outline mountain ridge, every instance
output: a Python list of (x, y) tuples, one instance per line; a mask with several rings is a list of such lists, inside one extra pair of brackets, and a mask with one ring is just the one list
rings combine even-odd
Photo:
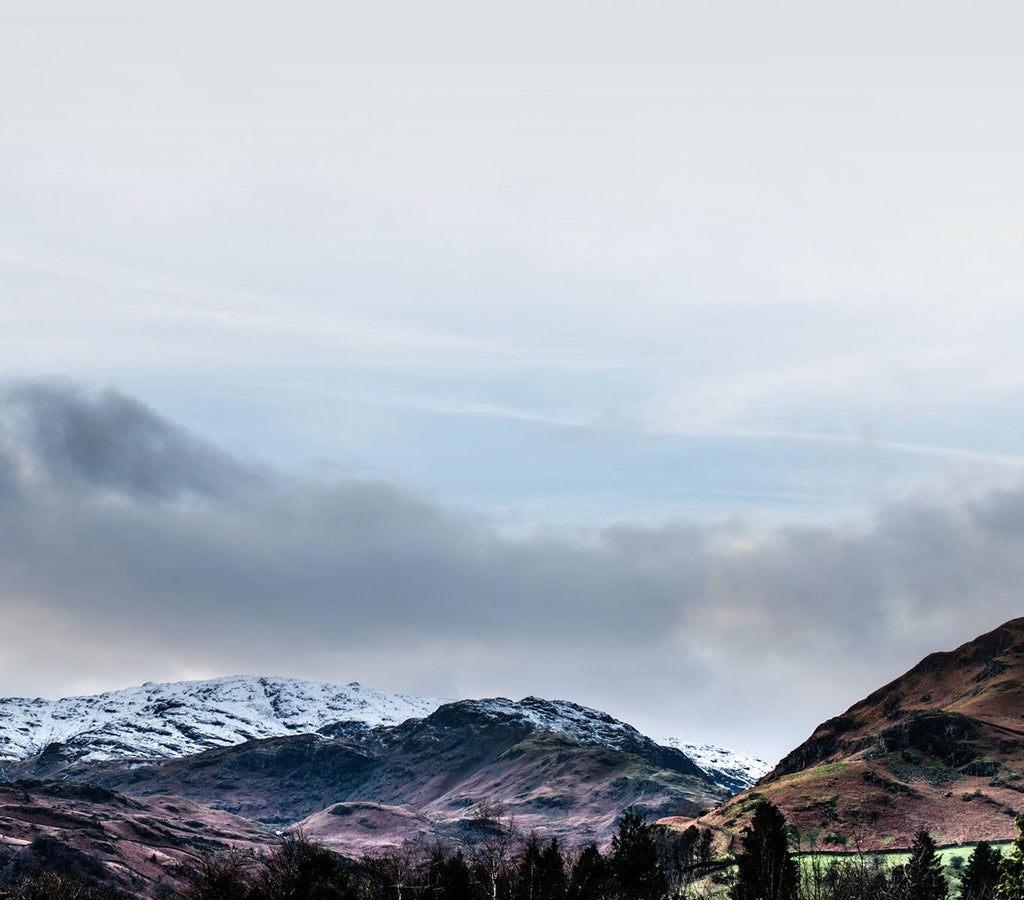
[(755, 785), (701, 819), (733, 847), (756, 802), (764, 797), (777, 805), (802, 836), (837, 848), (880, 849), (909, 846), (915, 830), (930, 830), (940, 843), (1012, 839), (1015, 817), (1024, 810), (1024, 618), (1016, 618), (951, 650), (928, 654), (910, 669), (819, 726)]
[[(249, 741), (300, 734), (321, 734), (328, 737), (349, 737), (379, 726), (395, 727), (411, 719), (421, 719), (452, 703), (476, 703), (480, 712), (499, 705), (506, 712), (514, 708), (537, 727), (561, 733), (581, 744), (626, 749), (648, 739), (633, 727), (601, 711), (568, 701), (529, 697), (517, 702), (501, 698), (461, 701), (406, 694), (390, 694), (353, 682), (343, 686), (283, 677), (239, 675), (198, 681), (152, 682), (121, 690), (52, 700), (21, 698), (0, 699), (0, 779), (5, 766), (37, 757), (48, 763), (42, 772), (52, 774), (62, 765), (116, 759), (161, 759), (176, 758)], [(704, 763), (697, 766), (719, 786), (733, 792), (753, 783), (768, 767), (752, 756), (708, 745), (686, 744), (673, 738), (653, 743), (685, 752), (684, 747), (693, 747)]]
[[(36, 756), (7, 764), (7, 777), (92, 783), (131, 797), (175, 796), (273, 828), (306, 827), (306, 819), (316, 823), (318, 836), (340, 852), (357, 855), (373, 847), (400, 846), (405, 840), (432, 840), (472, 832), (481, 819), (481, 808), (496, 810), (519, 828), (564, 839), (610, 841), (617, 819), (628, 806), (655, 817), (679, 811), (693, 815), (720, 802), (732, 792), (718, 785), (681, 751), (663, 746), (604, 713), (566, 702), (528, 698), (519, 702), (497, 699), (448, 702), (423, 718), (411, 718), (400, 724), (358, 728), (335, 736), (314, 733), (292, 734), (208, 749), (192, 755), (160, 759), (89, 759), (87, 754), (64, 756), (62, 745), (52, 744)], [(341, 810), (378, 809), (374, 825), (363, 824), (375, 817), (341, 815)]]

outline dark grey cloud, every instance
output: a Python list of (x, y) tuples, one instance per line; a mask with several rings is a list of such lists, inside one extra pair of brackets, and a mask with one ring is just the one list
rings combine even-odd
[(405, 690), (561, 694), (601, 705), (655, 729), (726, 739), (769, 754), (782, 753), (823, 718), (909, 666), (924, 652), (958, 643), (1018, 612), (1024, 564), (1024, 488), (958, 502), (921, 499), (884, 507), (870, 524), (754, 530), (739, 523), (615, 526), (585, 534), (504, 535), (481, 516), (449, 509), (388, 483), (354, 480), (315, 481), (251, 467), (194, 437), (132, 398), (111, 391), (94, 393), (64, 382), (20, 383), (0, 391), (0, 611), (18, 638), (0, 672), (1, 692), (64, 691), (95, 672), (108, 679), (123, 677), (165, 677), (167, 672), (246, 670), (377, 681), (390, 671)]
[(253, 483), (256, 472), (165, 420), (140, 401), (113, 390), (87, 395), (72, 383), (59, 380), (9, 382), (0, 393), (0, 423), (2, 430), (4, 471), (9, 482), (12, 470), (21, 469), (26, 479), (57, 484), (64, 490), (84, 489), (109, 491), (139, 499), (171, 499), (188, 494), (217, 495), (234, 492)]

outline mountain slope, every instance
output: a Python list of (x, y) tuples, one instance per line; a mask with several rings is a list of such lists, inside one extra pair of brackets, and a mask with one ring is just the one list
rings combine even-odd
[[(97, 695), (50, 700), (16, 698), (0, 700), (0, 779), (7, 761), (35, 760), (31, 775), (45, 778), (80, 760), (179, 758), (210, 749), (237, 745), (246, 741), (302, 734), (320, 734), (333, 737), (351, 736), (378, 726), (396, 726), (407, 720), (426, 717), (448, 701), (427, 697), (385, 693), (354, 683), (342, 686), (285, 678), (235, 676), (204, 681), (146, 685)], [(520, 702), (517, 708), (536, 727), (562, 734), (582, 745), (627, 749), (640, 737), (634, 729), (603, 713), (564, 701), (548, 701), (530, 697)], [(717, 784), (731, 793), (752, 785), (761, 774), (760, 761), (741, 753), (668, 739), (660, 743), (701, 757), (703, 771)]]
[(862, 849), (908, 846), (916, 829), (931, 830), (941, 843), (1008, 839), (1014, 835), (1014, 817), (1024, 808), (1024, 618), (1014, 620), (951, 651), (931, 654), (906, 673), (815, 729), (811, 737), (785, 757), (753, 790), (735, 797), (705, 820), (729, 838), (744, 826), (754, 802), (763, 795), (777, 804), (803, 834), (814, 834), (826, 845), (858, 847)]
[(195, 867), (204, 854), (235, 848), (251, 852), (274, 846), (277, 840), (271, 831), (221, 811), (212, 810), (178, 798), (161, 797), (132, 799), (98, 787), (65, 782), (24, 782), (0, 785), (0, 877), (5, 881), (36, 869), (62, 868), (106, 885), (104, 896), (114, 896), (116, 887), (138, 897), (161, 896), (157, 889), (180, 884), (183, 868)]
[[(634, 804), (656, 816), (680, 810), (695, 814), (728, 796), (680, 751), (660, 745), (606, 714), (573, 704), (529, 698), (519, 703), (500, 699), (447, 703), (423, 719), (411, 719), (398, 726), (379, 726), (334, 738), (309, 734), (258, 740), (171, 760), (81, 760), (61, 767), (60, 777), (93, 782), (136, 796), (170, 793), (266, 823), (285, 826), (339, 804), (370, 804), (404, 809), (416, 816), (423, 834), (452, 834), (478, 818), (483, 805), (515, 818), (519, 826), (577, 838), (606, 839), (623, 808)], [(337, 832), (330, 841), (340, 849), (362, 849), (351, 823), (335, 813)], [(8, 767), (24, 778), (46, 764), (43, 755)], [(376, 845), (396, 842), (379, 828), (370, 836)]]

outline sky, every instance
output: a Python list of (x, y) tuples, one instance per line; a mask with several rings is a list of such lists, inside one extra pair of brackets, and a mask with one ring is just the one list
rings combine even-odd
[(1024, 432), (1019, 413), (1024, 376), (1024, 8), (1008, 2), (546, 2), (69, 3), (13, 0), (0, 11), (0, 608), (0, 695), (58, 696), (161, 680), (245, 673), (282, 674), (438, 696), (564, 697), (606, 710), (651, 734), (722, 743), (775, 761), (817, 726), (935, 649), (950, 649), (1024, 611)]

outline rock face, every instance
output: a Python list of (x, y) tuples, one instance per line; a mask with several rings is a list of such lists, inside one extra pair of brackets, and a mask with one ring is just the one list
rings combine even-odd
[(916, 829), (928, 829), (943, 843), (1010, 839), (1015, 834), (1014, 817), (1024, 809), (1024, 619), (1015, 619), (953, 651), (930, 654), (904, 675), (876, 691), (840, 715), (821, 724), (806, 741), (787, 755), (755, 788), (730, 800), (706, 820), (729, 838), (741, 829), (754, 802), (763, 795), (776, 803), (804, 835), (825, 845), (882, 848), (908, 846)]

